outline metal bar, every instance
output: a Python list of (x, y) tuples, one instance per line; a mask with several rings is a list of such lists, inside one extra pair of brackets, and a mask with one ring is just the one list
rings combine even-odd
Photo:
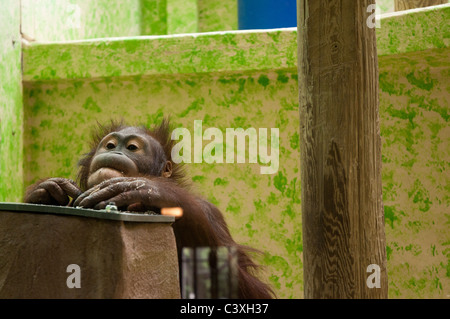
[(214, 247), (212, 247), (209, 253), (209, 265), (210, 269), (211, 287), (210, 286), (211, 292), (211, 298), (213, 299), (217, 299), (218, 297), (218, 268), (217, 270), (218, 264), (217, 260), (218, 258), (217, 253), (217, 249)]

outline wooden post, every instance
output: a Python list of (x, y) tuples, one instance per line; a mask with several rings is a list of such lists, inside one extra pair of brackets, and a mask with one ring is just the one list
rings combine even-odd
[(448, 0), (394, 0), (395, 6), (395, 11), (400, 11), (417, 8), (437, 5), (444, 4), (448, 3)]
[[(384, 222), (381, 181), (381, 153), (378, 106), (378, 71), (375, 29), (366, 23), (375, 10), (368, 10), (369, 5), (374, 4), (374, 0), (298, 0), (298, 62), (300, 105), (301, 163), (304, 284), (305, 298), (387, 298), (387, 279)], [(378, 283), (381, 288), (369, 288)], [(381, 270), (377, 278), (377, 269)]]

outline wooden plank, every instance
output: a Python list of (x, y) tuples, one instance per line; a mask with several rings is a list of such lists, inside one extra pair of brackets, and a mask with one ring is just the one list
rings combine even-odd
[(33, 81), (50, 81), (67, 79), (71, 80), (90, 78), (148, 76), (166, 74), (181, 74), (262, 70), (295, 69), (296, 65), (296, 34), (290, 29), (274, 29), (249, 32), (239, 31), (217, 32), (176, 35), (131, 37), (127, 38), (110, 38), (54, 43), (27, 43), (23, 45), (23, 78), (24, 82)]

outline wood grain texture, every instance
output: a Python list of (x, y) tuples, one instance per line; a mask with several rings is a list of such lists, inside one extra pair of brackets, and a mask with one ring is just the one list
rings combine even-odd
[[(1, 211), (0, 216), (0, 298), (176, 298), (180, 298), (177, 255), (175, 239), (171, 225), (167, 223), (133, 223), (72, 216), (9, 212)], [(71, 274), (66, 271), (69, 264), (76, 264), (80, 267), (81, 281), (81, 288), (68, 288), (66, 281)]]
[(395, 7), (395, 11), (400, 11), (417, 8), (437, 5), (444, 4), (448, 3), (448, 0), (394, 0)]
[[(301, 160), (304, 278), (305, 298), (387, 298), (387, 282), (384, 222), (381, 181), (381, 148), (378, 107), (378, 73), (375, 31), (367, 26), (366, 21), (369, 15), (366, 8), (375, 1), (332, 0), (298, 0), (298, 57), (300, 109)], [(371, 263), (381, 266), (381, 288), (368, 288), (365, 281), (370, 274), (365, 271)]]

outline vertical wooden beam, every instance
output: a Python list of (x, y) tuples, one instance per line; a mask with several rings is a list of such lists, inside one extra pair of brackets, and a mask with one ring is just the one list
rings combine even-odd
[(167, 24), (167, 0), (139, 0), (141, 10), (140, 35), (163, 35), (167, 34), (168, 27)]
[(238, 0), (198, 0), (198, 32), (224, 31), (229, 30), (238, 30)]
[(198, 22), (199, 22), (197, 0), (167, 0), (167, 34), (195, 33), (198, 32)]
[(444, 4), (448, 3), (448, 0), (394, 0), (395, 6), (395, 11), (400, 11), (417, 8), (437, 5)]
[[(375, 29), (368, 27), (367, 20), (374, 11), (367, 12), (369, 5), (374, 4), (375, 0), (298, 0), (298, 61), (300, 104), (301, 165), (302, 199), (304, 286), (305, 298), (387, 298), (387, 284), (386, 258), (381, 179), (381, 148), (378, 107), (378, 68)], [(374, 264), (381, 269), (379, 278), (380, 288), (369, 288), (368, 282), (376, 276), (369, 266)]]

